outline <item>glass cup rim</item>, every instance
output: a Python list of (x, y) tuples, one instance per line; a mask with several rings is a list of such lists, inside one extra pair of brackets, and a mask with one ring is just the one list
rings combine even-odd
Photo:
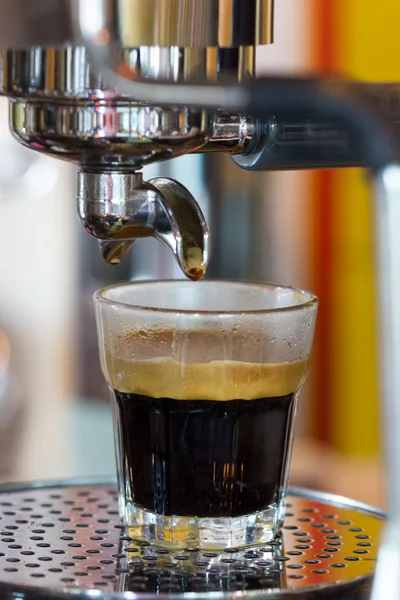
[[(130, 281), (122, 282), (105, 286), (95, 291), (93, 297), (95, 302), (103, 303), (113, 307), (145, 312), (171, 315), (216, 316), (222, 315), (227, 316), (242, 316), (261, 315), (292, 312), (306, 308), (318, 305), (318, 297), (312, 292), (295, 287), (263, 282), (239, 280), (228, 280), (208, 279), (197, 282), (181, 279), (166, 279), (160, 280), (148, 279), (150, 280)], [(264, 288), (262, 289), (271, 288), (274, 290), (284, 290), (303, 295), (307, 298), (302, 302), (295, 304), (280, 307), (264, 309), (228, 310), (204, 310), (152, 307), (139, 304), (135, 304), (107, 298), (105, 295), (109, 290), (121, 287), (128, 287), (154, 284), (160, 286), (164, 284), (183, 285), (188, 284), (199, 286), (206, 285), (209, 283), (223, 284), (228, 284), (236, 286), (246, 286)]]

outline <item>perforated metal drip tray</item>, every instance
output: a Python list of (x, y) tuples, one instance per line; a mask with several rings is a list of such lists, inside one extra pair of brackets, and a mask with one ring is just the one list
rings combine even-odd
[(196, 593), (225, 592), (222, 596), (241, 595), (277, 597), (282, 598), (294, 596), (336, 598), (362, 598), (368, 594), (375, 565), (378, 542), (383, 516), (379, 511), (339, 497), (293, 489), (288, 498), (288, 509), (281, 538), (271, 543), (244, 551), (207, 552), (195, 548), (177, 552), (154, 547), (126, 535), (119, 520), (116, 486), (106, 483), (89, 484), (75, 481), (54, 484), (44, 483), (21, 486), (0, 486), (0, 594), (2, 598), (18, 593), (26, 598), (55, 597), (60, 595), (117, 596), (131, 592), (141, 595)]

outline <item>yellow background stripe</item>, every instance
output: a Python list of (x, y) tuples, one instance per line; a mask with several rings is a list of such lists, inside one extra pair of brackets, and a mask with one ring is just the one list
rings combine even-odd
[[(379, 452), (379, 434), (375, 321), (375, 287), (372, 210), (365, 172), (359, 169), (339, 171), (335, 176), (334, 187), (336, 202), (333, 226), (334, 236), (334, 259), (333, 272), (335, 309), (332, 341), (334, 350), (334, 405), (333, 442), (338, 449), (351, 455), (371, 455)], [(382, 0), (378, 3), (367, 0), (337, 0), (338, 20), (337, 42), (337, 70), (352, 77), (372, 81), (400, 81), (400, 0)]]

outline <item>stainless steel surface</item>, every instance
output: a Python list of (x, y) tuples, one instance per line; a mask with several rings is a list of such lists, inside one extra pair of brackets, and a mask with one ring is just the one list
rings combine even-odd
[(225, 152), (235, 156), (237, 154), (242, 155), (252, 148), (259, 138), (260, 129), (259, 124), (250, 117), (237, 113), (228, 113), (221, 111), (217, 111), (213, 116), (210, 127), (210, 132), (206, 143), (200, 148), (193, 151), (202, 153), (211, 152)]
[(97, 30), (97, 25), (100, 21), (99, 15), (107, 15), (107, 21), (102, 24), (112, 25), (112, 34), (123, 46), (182, 46), (198, 48), (213, 47), (229, 48), (250, 45), (258, 45), (270, 43), (272, 39), (272, 0), (242, 0), (231, 2), (216, 0), (150, 0), (145, 4), (140, 0), (118, 1), (116, 8), (113, 0), (78, 0), (79, 20), (82, 28), (92, 33)]
[(171, 250), (184, 273), (194, 280), (203, 275), (207, 267), (209, 256), (209, 234), (208, 227), (200, 208), (188, 190), (175, 180), (159, 177), (144, 183), (141, 172), (113, 171), (104, 172), (81, 170), (78, 174), (78, 213), (84, 227), (87, 231), (100, 240), (112, 243), (102, 244), (103, 255), (110, 263), (118, 263), (134, 241), (139, 238), (153, 237), (161, 241)]
[[(63, 48), (45, 48), (37, 47), (22, 51), (3, 51), (0, 64), (0, 91), (14, 99), (10, 111), (10, 126), (15, 137), (29, 148), (82, 164), (101, 162), (107, 165), (115, 163), (140, 164), (166, 159), (199, 149), (207, 142), (222, 151), (243, 152), (247, 147), (252, 132), (247, 120), (240, 114), (218, 115), (214, 118), (201, 110), (150, 106), (137, 103), (134, 99), (120, 96), (116, 91), (105, 87), (101, 72), (98, 76), (91, 71), (84, 47), (69, 47)], [(254, 65), (245, 53), (236, 53), (225, 66), (218, 53), (190, 48), (125, 48), (120, 55), (132, 68), (148, 77), (188, 82), (194, 78), (204, 80), (217, 77), (227, 71), (238, 80), (246, 73), (246, 78), (254, 75)]]
[(30, 101), (14, 100), (10, 104), (10, 124), (14, 137), (27, 147), (52, 156), (87, 166), (94, 165), (106, 168), (114, 165), (140, 168), (153, 162), (170, 159), (191, 152), (227, 152), (234, 154), (245, 152), (251, 142), (256, 126), (252, 120), (238, 113), (218, 113), (211, 121), (203, 112), (189, 109), (160, 108), (113, 100), (96, 100), (74, 105)]
[[(209, 85), (207, 89), (202, 85), (183, 85), (175, 84), (173, 90), (165, 79), (160, 85), (154, 80), (147, 80), (129, 66), (115, 51), (115, 44), (154, 45), (146, 39), (130, 34), (124, 38), (123, 32), (126, 27), (143, 32), (147, 29), (140, 24), (139, 14), (157, 31), (155, 45), (174, 46), (236, 48), (253, 46), (272, 41), (273, 13), (273, 0), (253, 0), (229, 2), (222, 0), (197, 0), (190, 2), (183, 0), (173, 0), (172, 4), (165, 0), (154, 0), (145, 4), (139, 1), (131, 3), (129, 15), (115, 8), (109, 0), (78, 0), (78, 9), (75, 22), (76, 38), (82, 40), (94, 70), (102, 75), (107, 86), (122, 93), (146, 102), (172, 106), (182, 101), (182, 105), (214, 108), (223, 107), (237, 108), (246, 106), (247, 91), (238, 87)], [(118, 20), (125, 17), (123, 24)]]
[(380, 352), (381, 390), (384, 430), (382, 438), (386, 446), (388, 508), (390, 516), (396, 521), (400, 519), (400, 435), (400, 373), (398, 368), (400, 357), (400, 306), (398, 301), (400, 290), (399, 268), (400, 254), (399, 228), (400, 222), (400, 165), (390, 165), (377, 176), (376, 182), (377, 196), (375, 213), (376, 218), (379, 284), (380, 308), (379, 312), (381, 332), (382, 332)]
[(387, 528), (382, 540), (377, 581), (374, 590), (374, 600), (398, 598), (400, 590), (400, 539), (399, 534), (400, 514), (400, 373), (398, 368), (400, 357), (400, 307), (399, 303), (400, 285), (399, 271), (400, 253), (399, 229), (400, 223), (400, 165), (389, 165), (376, 177), (376, 238), (377, 242), (380, 306), (379, 314), (381, 331), (380, 364), (380, 377), (382, 405), (382, 437), (386, 452), (387, 478), (387, 490), (389, 517)]
[[(121, 96), (105, 83), (101, 70), (95, 73), (89, 60), (85, 46), (48, 47), (36, 46), (21, 50), (2, 50), (0, 54), (0, 93), (12, 97), (58, 99), (65, 98), (90, 99), (97, 94), (100, 99), (113, 99)], [(253, 55), (253, 46), (249, 46), (240, 51), (236, 49), (223, 50), (218, 48), (202, 49), (176, 46), (165, 48), (151, 46), (137, 47), (126, 46), (118, 52), (118, 59), (126, 64), (128, 68), (145, 78), (168, 80), (174, 82), (205, 81), (229, 76), (234, 82), (250, 76), (254, 73)], [(135, 101), (134, 95), (130, 100)]]
[(120, 524), (116, 499), (116, 487), (108, 482), (82, 481), (81, 480), (0, 486), (0, 513), (2, 525), (0, 536), (0, 590), (3, 598), (24, 594), (24, 599), (70, 596), (132, 598), (131, 591), (138, 598), (149, 598), (149, 593), (169, 597), (185, 598), (187, 592), (195, 592), (194, 598), (208, 597), (233, 598), (244, 593), (252, 598), (270, 597), (282, 599), (296, 597), (318, 598), (367, 597), (375, 564), (377, 542), (383, 522), (383, 514), (377, 510), (344, 498), (293, 489), (288, 499), (288, 512), (283, 530), (283, 537), (270, 544), (248, 550), (217, 553), (193, 550), (172, 552), (131, 539)]
[(198, 280), (204, 275), (208, 264), (210, 252), (210, 239), (208, 225), (199, 206), (189, 191), (177, 181), (162, 177), (151, 178), (148, 183), (156, 189), (168, 219), (168, 226), (165, 227), (162, 218), (157, 226), (155, 237), (168, 246), (175, 256), (184, 274), (191, 279)]
[[(91, 74), (83, 48), (49, 49), (36, 48), (29, 51), (5, 53), (3, 57), (3, 93), (14, 97), (10, 105), (10, 126), (14, 136), (28, 148), (80, 164), (104, 164), (105, 168), (113, 164), (124, 164), (140, 166), (149, 162), (168, 159), (201, 147), (208, 140), (209, 118), (204, 112), (187, 108), (161, 108), (139, 104), (132, 99), (119, 97), (117, 93), (103, 86), (101, 76), (97, 77)], [(188, 79), (190, 75), (189, 65), (197, 73), (199, 64), (181, 59), (180, 52), (173, 56), (172, 50), (165, 49), (166, 59), (160, 63), (158, 55), (149, 54), (141, 63), (143, 70), (159, 69), (163, 75)], [(126, 50), (133, 62), (137, 60), (137, 52)]]
[[(128, 45), (149, 46), (153, 45), (168, 46), (188, 45), (192, 47), (217, 46), (225, 47), (243, 45), (250, 39), (259, 45), (272, 42), (273, 20), (273, 0), (235, 0), (231, 8), (229, 3), (222, 0), (149, 0), (145, 3), (140, 0), (109, 0), (104, 7), (115, 7), (115, 24), (119, 41)], [(23, 0), (0, 0), (0, 9), (3, 14), (7, 14), (7, 19), (2, 19), (0, 25), (0, 46), (11, 48), (24, 48), (35, 45), (48, 46), (79, 42), (73, 27), (74, 12), (77, 8), (77, 0), (35, 0), (34, 5)], [(91, 15), (95, 15), (99, 5), (94, 1), (88, 3)], [(249, 16), (242, 21), (244, 9), (250, 5)], [(198, 27), (194, 30), (193, 22), (198, 23)]]
[(95, 72), (102, 74), (103, 81), (108, 88), (116, 90), (120, 94), (128, 96), (149, 104), (187, 106), (216, 109), (222, 107), (237, 110), (248, 105), (250, 98), (248, 90), (237, 85), (223, 83), (205, 85), (201, 83), (172, 83), (166, 79), (158, 80), (146, 79), (130, 69), (125, 61), (121, 61), (113, 47), (114, 39), (111, 32), (112, 24), (108, 22), (106, 14), (102, 14), (103, 20), (99, 19), (95, 22), (79, 19), (80, 30), (79, 35), (83, 40), (91, 65)]

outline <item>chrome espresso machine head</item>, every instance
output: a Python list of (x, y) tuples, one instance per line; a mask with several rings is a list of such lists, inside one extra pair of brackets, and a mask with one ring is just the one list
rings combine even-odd
[(36, 0), (32, 3), (20, 0), (7, 3), (7, 17), (0, 26), (0, 42), (3, 48), (0, 69), (0, 91), (10, 98), (10, 126), (14, 136), (27, 147), (79, 165), (77, 192), (79, 216), (85, 229), (99, 240), (103, 256), (110, 263), (117, 264), (137, 238), (152, 236), (165, 243), (172, 251), (184, 273), (192, 279), (199, 279), (205, 272), (209, 254), (209, 232), (201, 211), (192, 195), (179, 182), (164, 178), (156, 178), (144, 183), (140, 169), (145, 165), (193, 152), (225, 151), (233, 154), (245, 152), (252, 138), (254, 123), (243, 112), (235, 110), (205, 110), (200, 106), (166, 104), (158, 102), (157, 93), (151, 95), (151, 102), (121, 90), (113, 77), (130, 77), (181, 84), (229, 81), (240, 84), (255, 75), (255, 49), (257, 45), (272, 42), (273, 0), (52, 0)]

